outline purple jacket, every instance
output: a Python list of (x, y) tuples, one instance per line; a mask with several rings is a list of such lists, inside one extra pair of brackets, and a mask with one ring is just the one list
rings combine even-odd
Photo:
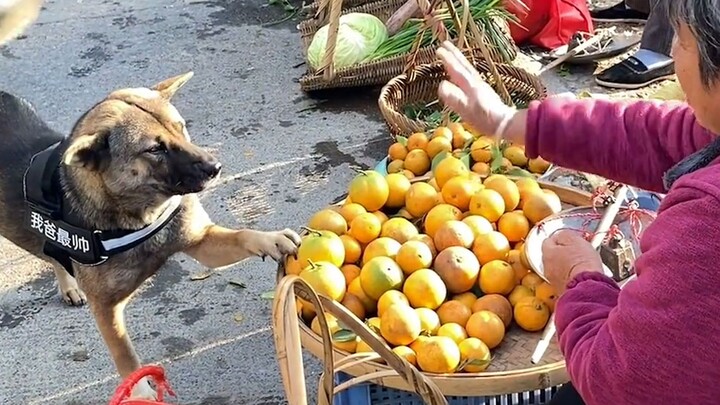
[[(656, 220), (642, 233), (641, 248), (643, 253), (636, 262), (637, 280), (630, 282), (621, 292), (612, 279), (597, 273), (581, 273), (569, 282), (567, 290), (556, 305), (556, 322), (560, 347), (566, 359), (568, 372), (575, 387), (588, 405), (629, 404), (711, 404), (720, 401), (720, 166), (716, 159), (709, 166), (683, 176), (675, 182), (660, 206)], [(662, 178), (664, 173), (683, 158), (709, 144), (715, 136), (698, 124), (691, 109), (686, 104), (645, 101), (623, 102), (599, 100), (549, 100), (531, 103), (528, 115), (526, 151), (529, 157), (541, 156), (561, 166), (592, 173), (653, 191), (664, 192)]]

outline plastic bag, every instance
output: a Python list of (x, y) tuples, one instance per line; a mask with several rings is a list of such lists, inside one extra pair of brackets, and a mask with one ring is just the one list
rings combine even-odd
[(517, 44), (530, 44), (551, 50), (567, 44), (576, 32), (594, 33), (594, 26), (586, 0), (521, 0), (526, 8), (520, 5), (514, 0), (505, 0), (505, 8), (519, 19), (519, 24), (512, 21), (509, 22), (511, 36)]
[[(163, 402), (164, 393), (166, 392), (174, 397), (175, 395), (166, 379), (164, 370), (161, 366), (149, 365), (141, 368), (129, 375), (117, 388), (114, 395), (110, 400), (109, 405), (173, 405), (168, 403)], [(143, 399), (130, 399), (129, 397), (133, 388), (139, 381), (146, 377), (152, 379), (157, 387), (156, 389), (158, 401)]]

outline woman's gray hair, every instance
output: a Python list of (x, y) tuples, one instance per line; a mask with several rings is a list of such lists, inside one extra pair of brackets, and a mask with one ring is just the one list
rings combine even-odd
[(702, 83), (705, 87), (709, 87), (720, 79), (720, 0), (660, 0), (656, 6), (660, 9), (654, 12), (664, 12), (673, 27), (677, 30), (678, 26), (682, 24), (687, 25), (696, 40), (699, 53), (699, 65)]

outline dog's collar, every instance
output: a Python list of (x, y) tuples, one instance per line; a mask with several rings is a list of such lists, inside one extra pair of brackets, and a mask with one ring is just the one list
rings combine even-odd
[(33, 156), (23, 178), (23, 188), (26, 207), (25, 226), (30, 230), (44, 239), (44, 253), (56, 260), (72, 275), (72, 262), (87, 266), (95, 266), (103, 263), (111, 256), (130, 250), (157, 234), (180, 210), (182, 196), (174, 196), (170, 198), (168, 206), (154, 222), (140, 229), (134, 230), (102, 230), (86, 229), (72, 224), (74, 220), (68, 210), (63, 209), (64, 196), (60, 183), (59, 169), (66, 138)]

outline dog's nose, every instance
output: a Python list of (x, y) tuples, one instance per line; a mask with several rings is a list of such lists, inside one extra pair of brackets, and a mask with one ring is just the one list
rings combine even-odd
[(197, 164), (204, 174), (211, 178), (217, 177), (220, 173), (222, 168), (222, 164), (218, 161), (214, 160), (199, 162)]
[(208, 164), (208, 168), (210, 168), (205, 172), (212, 178), (213, 178), (217, 177), (220, 173), (222, 168), (222, 164), (220, 162), (216, 161), (213, 163)]

